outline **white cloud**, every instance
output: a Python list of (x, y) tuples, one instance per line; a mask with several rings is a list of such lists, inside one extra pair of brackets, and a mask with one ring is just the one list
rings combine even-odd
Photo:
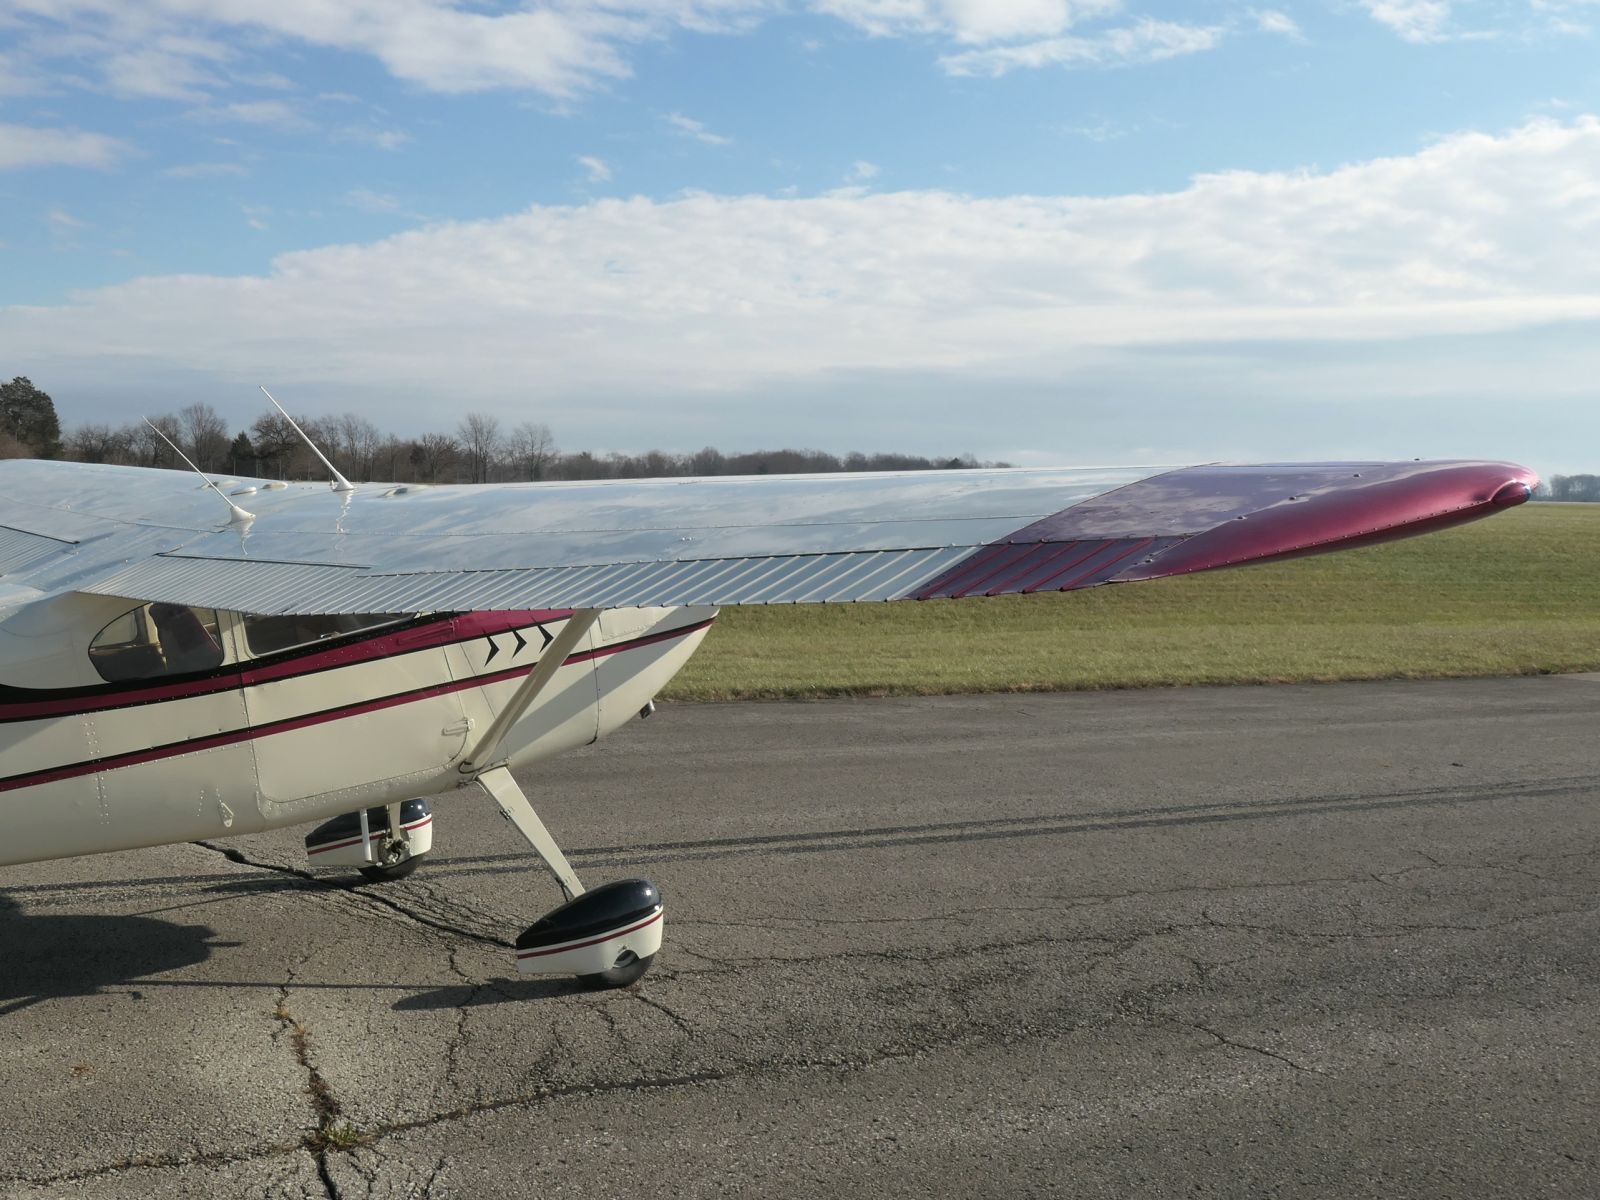
[(732, 138), (712, 132), (701, 122), (675, 112), (667, 115), (664, 119), (678, 131), (707, 144), (722, 146), (731, 144)]
[(1360, 4), (1375, 20), (1389, 28), (1407, 41), (1416, 42), (1427, 42), (1443, 40), (1452, 15), (1452, 0), (1357, 0)]
[(877, 177), (880, 173), (880, 168), (877, 164), (864, 160), (856, 160), (846, 177), (846, 181), (852, 183), (864, 183)]
[(46, 93), (52, 90), (50, 83), (24, 55), (0, 50), (0, 97), (32, 95)]
[(347, 125), (333, 131), (331, 135), (335, 140), (368, 144), (384, 150), (395, 151), (408, 144), (413, 140), (410, 134), (397, 130), (382, 130), (363, 126)]
[(62, 233), (68, 233), (84, 227), (85, 223), (58, 206), (47, 211), (45, 218), (46, 223), (53, 232)]
[(436, 224), (365, 245), (341, 245), (280, 256), (265, 277), (154, 276), (82, 294), (72, 304), (0, 310), (0, 344), (30, 346), (34, 361), (68, 364), (80, 381), (97, 370), (115, 380), (131, 360), (174, 375), (195, 372), (243, 386), (263, 371), (330, 389), (432, 390), (478, 404), (509, 395), (552, 401), (578, 396), (763, 389), (843, 371), (949, 373), (990, 379), (1025, 370), (1048, 374), (1108, 348), (1272, 341), (1388, 340), (1435, 334), (1481, 334), (1600, 314), (1600, 118), (1536, 122), (1502, 136), (1455, 135), (1414, 154), (1310, 173), (1214, 173), (1169, 194), (979, 199), (941, 192), (840, 192), (812, 198), (694, 195), (666, 203), (638, 198), (535, 208), (497, 220)]
[(398, 78), (441, 92), (466, 92), (517, 87), (563, 98), (629, 72), (622, 50), (675, 29), (736, 30), (775, 5), (762, 0), (606, 0), (602, 3), (546, 3), (503, 11), (480, 11), (449, 0), (151, 0), (133, 6), (122, 0), (10, 0), (18, 24), (34, 33), (28, 41), (32, 54), (85, 56), (97, 63), (109, 86), (129, 94), (193, 98), (218, 84), (209, 66), (239, 52), (216, 39), (229, 35), (242, 47), (263, 36), (373, 56)]
[(382, 215), (399, 213), (402, 208), (401, 201), (391, 194), (381, 193), (365, 188), (356, 188), (349, 191), (341, 198), (346, 205), (368, 213)]
[(577, 158), (578, 164), (583, 167), (590, 182), (606, 182), (612, 178), (612, 171), (608, 164), (598, 157), (585, 155)]
[(1531, 9), (1545, 18), (1545, 27), (1548, 31), (1567, 36), (1590, 36), (1594, 30), (1586, 18), (1600, 7), (1600, 0), (1530, 0)]
[(1223, 28), (1194, 26), (1145, 18), (1131, 25), (1088, 36), (1072, 36), (966, 51), (942, 57), (939, 61), (950, 74), (999, 76), (1019, 68), (1037, 68), (1047, 66), (1124, 66), (1153, 62), (1212, 49), (1222, 40)]
[(1101, 143), (1108, 142), (1126, 136), (1131, 132), (1130, 128), (1114, 121), (1102, 120), (1091, 124), (1062, 126), (1059, 130), (1062, 135), (1080, 137), (1092, 142)]
[(232, 57), (232, 50), (213, 39), (169, 34), (155, 38), (151, 44), (132, 46), (118, 44), (117, 39), (104, 39), (97, 48), (100, 52), (103, 72), (107, 86), (115, 93), (123, 96), (191, 100), (200, 99), (221, 81), (211, 67)]
[(230, 162), (201, 162), (171, 166), (163, 169), (162, 174), (174, 178), (189, 179), (212, 178), (228, 176), (244, 176), (249, 174), (249, 169), (242, 164)]
[[(1065, 62), (1145, 61), (1191, 50), (1151, 35), (1185, 27), (1146, 19), (1126, 28), (1078, 38), (1073, 28), (1122, 13), (1125, 0), (540, 0), (518, 5), (473, 5), (464, 0), (146, 0), (5, 0), (18, 47), (8, 77), (16, 88), (37, 89), (41, 62), (97, 72), (100, 86), (122, 95), (212, 102), (242, 86), (284, 89), (292, 81), (258, 66), (262, 52), (280, 41), (374, 57), (392, 76), (435, 92), (458, 93), (514, 88), (566, 100), (630, 75), (630, 55), (641, 45), (681, 31), (744, 33), (772, 15), (808, 8), (876, 36), (923, 37), (969, 48)], [(1441, 0), (1359, 0), (1366, 5), (1397, 8), (1445, 3)], [(973, 65), (971, 73), (998, 73), (994, 66)]]
[(1298, 23), (1289, 15), (1277, 10), (1257, 10), (1254, 14), (1259, 32), (1284, 36), (1296, 41), (1304, 41), (1304, 35)]
[(941, 35), (972, 44), (1053, 37), (1083, 20), (1115, 13), (1123, 8), (1122, 0), (813, 0), (813, 9), (842, 19), (876, 36)]
[(0, 170), (36, 166), (62, 165), (96, 167), (108, 167), (132, 149), (124, 142), (105, 135), (73, 129), (34, 127), (0, 122)]
[(305, 128), (309, 123), (293, 104), (278, 100), (264, 100), (229, 103), (216, 108), (203, 110), (198, 114), (208, 119), (237, 122), (274, 128), (282, 130), (295, 130)]

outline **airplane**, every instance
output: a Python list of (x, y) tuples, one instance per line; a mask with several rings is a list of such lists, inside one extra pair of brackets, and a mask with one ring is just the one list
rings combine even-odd
[(933, 471), (462, 485), (350, 484), (326, 459), (332, 484), (200, 476), (182, 471), (27, 460), (0, 461), (0, 866), (310, 825), (308, 861), (388, 881), (413, 871), (432, 847), (435, 797), (476, 781), (557, 880), (564, 901), (515, 939), (519, 974), (572, 974), (592, 987), (625, 987), (642, 977), (663, 943), (664, 901), (652, 882), (626, 878), (586, 890), (510, 770), (594, 741), (652, 710), (655, 696), (697, 649), (723, 607), (751, 604), (888, 602), (1080, 590), (1349, 548), (1455, 526), (1526, 502), (1539, 479), (1515, 463), (1470, 460)]

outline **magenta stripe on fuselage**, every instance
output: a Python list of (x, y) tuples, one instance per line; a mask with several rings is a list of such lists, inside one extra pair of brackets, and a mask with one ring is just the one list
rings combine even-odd
[(428, 617), (400, 628), (386, 627), (367, 635), (351, 635), (323, 648), (303, 647), (268, 656), (253, 664), (234, 664), (201, 676), (162, 682), (138, 681), (79, 689), (63, 689), (71, 694), (0, 703), (0, 723), (108, 710), (214, 694), (376, 660), (568, 619), (572, 610), (521, 610), (508, 612), (475, 612)]

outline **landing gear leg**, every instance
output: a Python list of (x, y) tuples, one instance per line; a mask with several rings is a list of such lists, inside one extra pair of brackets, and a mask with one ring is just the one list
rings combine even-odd
[(413, 851), (409, 835), (403, 824), (402, 805), (397, 803), (386, 806), (387, 834), (369, 839), (374, 861), (370, 864), (359, 868), (360, 873), (371, 882), (387, 882), (407, 877), (414, 872), (421, 861), (421, 854)]
[(499, 765), (479, 774), (478, 780), (555, 877), (568, 901), (525, 930), (515, 942), (519, 974), (574, 974), (590, 987), (611, 988), (630, 985), (645, 974), (662, 942), (664, 907), (658, 890), (647, 879), (618, 880), (587, 891), (507, 768)]
[(515, 942), (519, 974), (574, 974), (591, 987), (621, 987), (643, 976), (661, 944), (664, 909), (658, 889), (646, 879), (618, 880), (587, 891), (498, 755), (507, 733), (532, 707), (598, 619), (599, 609), (576, 610), (546, 647), (540, 659), (458, 768), (465, 778), (478, 780), (556, 878), (567, 901), (524, 931)]
[(364, 877), (373, 882), (385, 882), (403, 878), (414, 871), (431, 848), (433, 815), (427, 799), (412, 799), (404, 802), (347, 813), (319, 826), (304, 839), (309, 861), (313, 866), (336, 867), (356, 867)]

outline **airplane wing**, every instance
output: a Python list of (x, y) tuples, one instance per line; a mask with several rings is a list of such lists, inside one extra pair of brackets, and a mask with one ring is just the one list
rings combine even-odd
[(1058, 591), (1174, 575), (1381, 542), (1476, 519), (1528, 500), (1538, 477), (1514, 464), (1482, 460), (1116, 468), (970, 470), (445, 486), (367, 484), (341, 496), (318, 484), (220, 478), (219, 486), (254, 519), (229, 524), (226, 504), (191, 473), (113, 466), (15, 460), (0, 462), (0, 608), (66, 590), (268, 614), (309, 614), (874, 601)]

